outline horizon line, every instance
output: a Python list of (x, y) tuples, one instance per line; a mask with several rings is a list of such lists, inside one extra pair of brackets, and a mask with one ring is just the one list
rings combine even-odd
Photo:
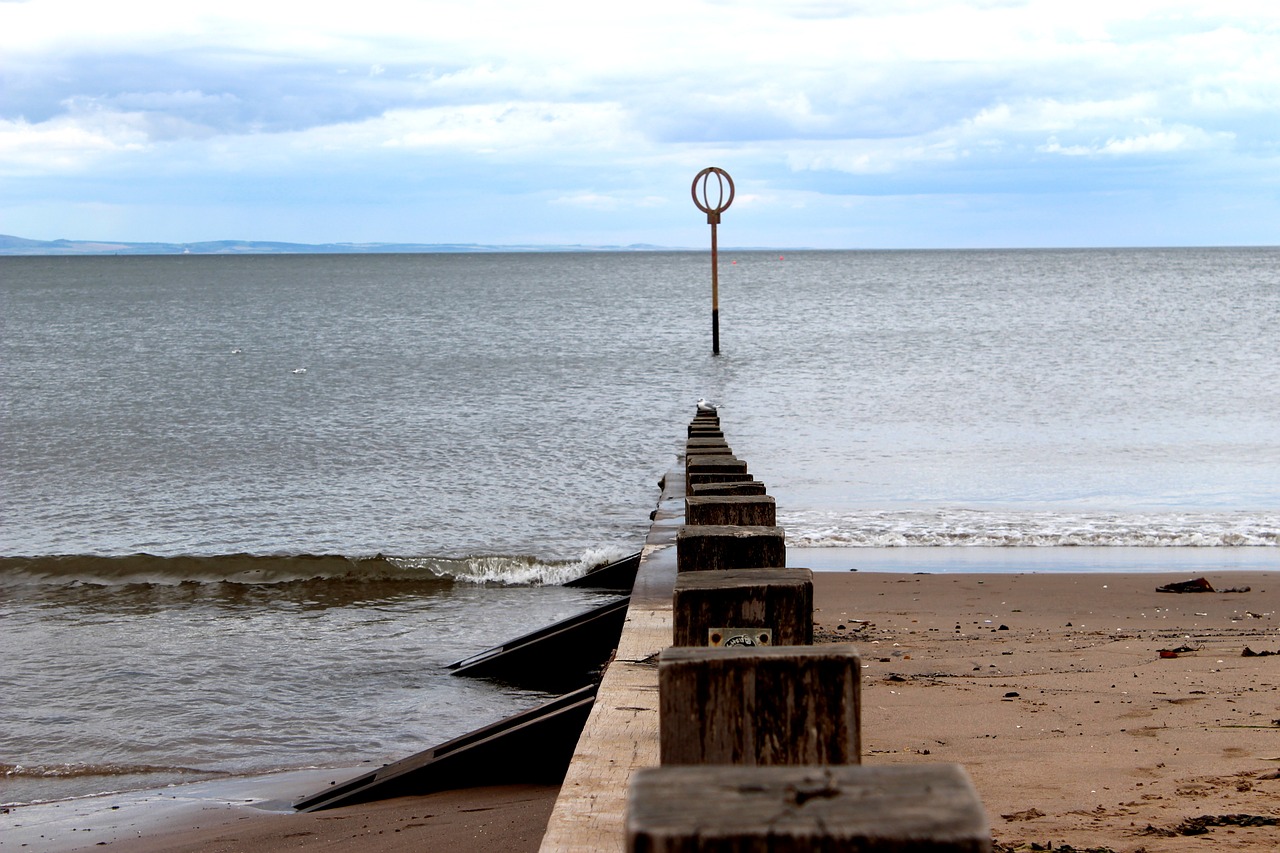
[[(43, 240), (0, 234), (0, 256), (139, 255), (203, 255), (368, 254), (522, 253), (589, 252), (706, 252), (708, 247), (672, 246), (647, 243), (618, 244), (441, 242), (437, 243), (368, 241), (322, 242), (314, 243), (233, 238), (182, 242), (59, 238)], [(1006, 246), (828, 247), (798, 246), (722, 246), (718, 251), (747, 252), (962, 251), (1127, 250), (1166, 249), (1280, 248), (1280, 244), (1218, 244)]]

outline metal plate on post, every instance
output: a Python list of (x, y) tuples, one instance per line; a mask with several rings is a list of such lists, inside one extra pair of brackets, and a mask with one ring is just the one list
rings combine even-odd
[(771, 646), (773, 642), (773, 629), (769, 628), (714, 627), (708, 629), (708, 645), (712, 647), (744, 647)]

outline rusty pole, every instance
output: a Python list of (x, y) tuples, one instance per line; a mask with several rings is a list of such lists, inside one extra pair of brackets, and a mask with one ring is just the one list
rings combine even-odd
[[(708, 167), (699, 172), (694, 178), (691, 190), (695, 205), (707, 215), (707, 221), (711, 227), (712, 293), (712, 347), (713, 355), (719, 355), (718, 284), (718, 260), (717, 227), (720, 221), (721, 213), (731, 205), (735, 192), (733, 181), (727, 172), (717, 167)], [(714, 205), (712, 201), (709, 183), (712, 176), (717, 179)], [(726, 183), (728, 191), (725, 195)]]

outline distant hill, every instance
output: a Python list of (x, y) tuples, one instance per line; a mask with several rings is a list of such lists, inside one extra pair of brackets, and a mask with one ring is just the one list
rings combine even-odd
[(668, 248), (647, 244), (634, 244), (623, 246), (543, 245), (429, 244), (389, 243), (339, 243), (309, 244), (263, 241), (224, 240), (188, 243), (128, 242), (59, 239), (51, 241), (33, 240), (0, 234), (0, 255), (183, 255), (346, 254), (408, 253), (544, 252), (660, 251)]

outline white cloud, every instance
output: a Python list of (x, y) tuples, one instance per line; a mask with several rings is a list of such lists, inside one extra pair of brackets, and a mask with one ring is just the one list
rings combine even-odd
[(1210, 134), (1199, 128), (1181, 126), (1128, 137), (1113, 137), (1100, 144), (1088, 144), (1062, 145), (1055, 137), (1037, 148), (1040, 152), (1077, 156), (1123, 156), (1197, 151), (1228, 146), (1234, 139), (1234, 135), (1229, 133)]
[(145, 117), (137, 114), (96, 111), (59, 116), (49, 121), (34, 124), (20, 118), (15, 120), (0, 119), (0, 174), (11, 175), (74, 172), (92, 168), (105, 156), (146, 152), (150, 147)]
[[(698, 168), (714, 161), (731, 168), (745, 199), (875, 188), (880, 193), (940, 194), (1031, 183), (1042, 193), (1079, 190), (1080, 169), (1100, 161), (1120, 187), (1153, 181), (1148, 162), (1240, 171), (1242, 193), (1259, 192), (1280, 156), (1280, 5), (1262, 0), (1077, 0), (655, 0), (642, 6), (569, 0), (549, 7), (510, 0), (366, 0), (359, 5), (317, 0), (301, 16), (294, 5), (253, 1), (33, 0), (0, 4), (0, 174), (24, 179), (23, 191), (39, 197), (39, 182), (109, 168), (163, 199), (175, 173), (215, 186), (224, 206), (235, 203), (226, 174), (254, 175), (257, 193), (274, 181), (321, 187), (399, 186), (408, 175), (466, 170), (477, 204), (512, 186), (569, 216), (572, 210), (662, 211)], [(790, 205), (757, 203), (772, 215)]]
[(463, 153), (521, 153), (546, 157), (548, 146), (556, 146), (562, 157), (566, 150), (588, 148), (598, 153), (617, 149), (633, 139), (626, 129), (627, 117), (616, 105), (559, 103), (515, 102), (509, 103), (394, 110), (362, 122), (312, 130), (297, 135), (297, 144), (301, 146), (359, 148), (370, 145), (401, 149), (450, 149)]
[(587, 192), (583, 192), (552, 199), (550, 203), (554, 205), (564, 205), (585, 208), (593, 210), (605, 210), (610, 211), (618, 209), (621, 205), (619, 199), (613, 196)]

